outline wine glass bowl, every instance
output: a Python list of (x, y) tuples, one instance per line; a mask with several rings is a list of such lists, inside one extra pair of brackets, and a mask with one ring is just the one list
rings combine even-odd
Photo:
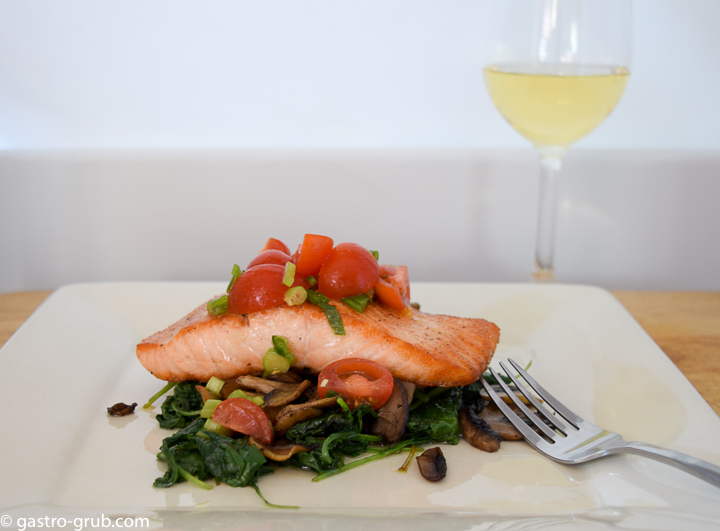
[(594, 129), (607, 117), (617, 104), (626, 86), (629, 74), (628, 68), (620, 66), (598, 66), (584, 69), (585, 73), (580, 74), (577, 65), (561, 65), (546, 67), (539, 65), (487, 66), (484, 72), (486, 83), (494, 104), (503, 117), (512, 125), (515, 130), (541, 150), (548, 147), (568, 147)]
[(555, 205), (562, 158), (571, 145), (597, 127), (617, 105), (628, 81), (631, 49), (631, 0), (496, 0), (491, 3), (488, 15), (490, 39), (490, 59), (484, 70), (485, 82), (493, 102), (499, 112), (514, 129), (533, 144), (540, 154), (541, 164), (540, 197), (534, 268), (532, 278), (539, 281), (554, 280), (554, 243)]

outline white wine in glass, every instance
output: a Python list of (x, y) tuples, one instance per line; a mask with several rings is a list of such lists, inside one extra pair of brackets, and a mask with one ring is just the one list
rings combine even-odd
[(601, 123), (616, 106), (628, 82), (631, 47), (631, 0), (491, 0), (490, 20), (496, 34), (491, 37), (491, 61), (484, 71), (486, 84), (494, 104), (504, 118), (539, 150), (541, 161), (540, 198), (533, 279), (539, 281), (555, 280), (554, 265), (554, 241), (557, 186), (562, 159), (570, 145), (586, 135)]

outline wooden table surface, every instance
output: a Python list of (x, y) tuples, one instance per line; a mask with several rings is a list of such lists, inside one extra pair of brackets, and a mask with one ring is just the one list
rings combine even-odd
[[(673, 292), (641, 291), (614, 291), (613, 294), (684, 374), (716, 412), (720, 416), (720, 292)], [(43, 301), (50, 295), (51, 291), (0, 293), (0, 348)]]

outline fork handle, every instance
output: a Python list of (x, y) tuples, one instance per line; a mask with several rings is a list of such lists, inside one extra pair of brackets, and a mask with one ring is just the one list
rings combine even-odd
[(694, 457), (675, 451), (653, 445), (648, 443), (632, 441), (623, 441), (621, 444), (614, 448), (608, 450), (607, 454), (622, 453), (629, 453), (657, 460), (680, 469), (714, 485), (720, 487), (720, 467)]

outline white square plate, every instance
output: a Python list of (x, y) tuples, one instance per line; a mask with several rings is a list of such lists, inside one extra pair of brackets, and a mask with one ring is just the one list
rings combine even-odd
[[(100, 518), (146, 517), (149, 527), (192, 529), (260, 528), (268, 530), (323, 529), (506, 529), (522, 525), (524, 530), (548, 526), (554, 529), (717, 529), (720, 524), (720, 490), (672, 467), (634, 456), (617, 456), (571, 468), (545, 459), (523, 442), (505, 443), (499, 453), (485, 454), (464, 443), (443, 448), (448, 462), (448, 476), (440, 483), (425, 482), (414, 466), (405, 475), (396, 471), (407, 455), (396, 455), (314, 484), (311, 473), (283, 468), (259, 481), (263, 494), (272, 503), (300, 506), (300, 510), (268, 510), (253, 490), (220, 485), (207, 492), (186, 483), (156, 490), (151, 483), (165, 471), (155, 457), (165, 432), (153, 419), (160, 407), (142, 411), (141, 405), (163, 385), (136, 361), (135, 344), (174, 322), (226, 287), (221, 283), (106, 283), (71, 285), (56, 291), (0, 350), (0, 398), (3, 433), (0, 448), (0, 515), (12, 518), (12, 530), (34, 518), (64, 518), (68, 529), (77, 529), (78, 519), (85, 530)], [(720, 465), (720, 419), (618, 302), (607, 291), (585, 286), (510, 284), (417, 284), (412, 284), (413, 297), (427, 312), (486, 318), (501, 326), (501, 341), (494, 359), (514, 358), (523, 365), (532, 360), (531, 374), (578, 414), (631, 440), (641, 440), (674, 449)], [(134, 416), (111, 418), (105, 408), (120, 401), (139, 404)]]

